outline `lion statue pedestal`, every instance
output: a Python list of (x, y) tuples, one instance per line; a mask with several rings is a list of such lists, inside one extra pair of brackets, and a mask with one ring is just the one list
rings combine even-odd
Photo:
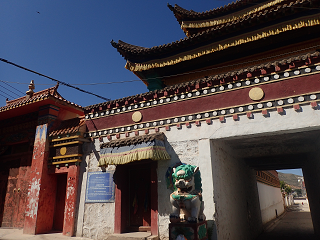
[(175, 168), (169, 168), (166, 175), (167, 181), (167, 187), (174, 191), (170, 196), (170, 201), (172, 205), (172, 212), (170, 215), (170, 221), (169, 230), (170, 240), (182, 239), (194, 240), (207, 239), (207, 224), (205, 220), (205, 216), (203, 212), (204, 208), (204, 204), (202, 200), (202, 187), (200, 171), (198, 167), (193, 165), (185, 165), (181, 164)]
[(169, 226), (169, 239), (172, 240), (207, 240), (208, 238), (207, 225), (207, 221), (201, 221), (203, 222), (195, 223), (170, 223)]

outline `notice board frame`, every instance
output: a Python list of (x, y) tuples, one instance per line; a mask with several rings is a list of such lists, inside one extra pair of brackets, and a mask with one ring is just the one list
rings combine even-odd
[(114, 171), (99, 171), (97, 172), (88, 172), (86, 190), (85, 203), (103, 203), (114, 202), (115, 200), (115, 184), (113, 180), (113, 177)]

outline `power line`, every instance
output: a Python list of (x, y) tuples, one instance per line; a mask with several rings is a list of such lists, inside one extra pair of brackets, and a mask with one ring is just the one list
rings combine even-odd
[(0, 80), (2, 82), (14, 89), (19, 92), (23, 94), (25, 94), (23, 92), (8, 84), (7, 82)]
[(0, 92), (2, 92), (10, 97), (10, 98), (15, 99), (15, 97), (14, 97), (9, 94), (5, 92), (0, 89)]
[[(226, 65), (218, 67), (214, 67), (207, 69), (199, 70), (183, 73), (168, 75), (159, 77), (155, 77), (147, 79), (131, 80), (122, 81), (118, 82), (94, 83), (80, 84), (72, 84), (75, 85), (100, 85), (111, 84), (122, 83), (143, 81), (160, 79), (163, 78), (175, 77), (179, 76), (183, 76), (191, 74), (204, 72), (212, 70), (216, 70), (231, 67), (240, 66), (246, 64), (254, 64), (258, 60), (250, 60), (252, 61), (248, 61), (235, 64)], [(320, 45), (315, 45), (317, 46), (314, 46), (302, 49), (271, 56), (258, 59), (260, 60), (258, 61), (264, 60), (272, 59), (290, 54), (292, 54), (311, 49), (315, 49), (320, 46)], [(3, 59), (0, 58), (0, 60), (16, 66), (18, 67), (45, 77), (65, 85), (64, 83), (58, 80), (49, 77), (26, 68), (20, 66)], [(2, 82), (7, 83), (24, 84), (28, 84), (30, 83), (13, 82), (0, 80)], [(110, 101), (110, 99), (106, 100), (106, 98), (97, 95), (86, 91), (85, 92), (99, 97), (107, 101)], [(66, 85), (81, 91), (85, 91), (84, 90), (79, 89), (69, 84)], [(39, 85), (53, 85), (51, 84), (36, 84)], [(274, 62), (279, 61), (277, 60), (273, 60)]]
[(1, 85), (0, 86), (1, 87), (16, 95), (19, 97), (21, 96), (16, 93), (5, 87)]
[(2, 58), (0, 58), (0, 61), (7, 63), (22, 69), (36, 74), (43, 77), (47, 78), (58, 83), (77, 90), (85, 93), (93, 95), (102, 99), (106, 101), (110, 101), (111, 99), (106, 98), (88, 91), (84, 90), (69, 84), (65, 82), (63, 82), (45, 75), (27, 68), (24, 67), (20, 65), (14, 63)]
[(6, 98), (7, 101), (8, 98), (0, 93), (0, 95), (5, 98)]
[[(116, 82), (112, 82), (98, 83), (92, 83), (76, 84), (71, 84), (74, 85), (104, 85), (113, 84), (120, 83), (137, 82), (141, 82), (140, 78), (139, 80), (128, 80)], [(30, 83), (14, 82), (10, 81), (6, 81), (0, 80), (0, 82), (9, 83), (22, 84), (27, 85)], [(37, 83), (36, 85), (48, 85), (53, 86), (53, 84), (41, 84)]]

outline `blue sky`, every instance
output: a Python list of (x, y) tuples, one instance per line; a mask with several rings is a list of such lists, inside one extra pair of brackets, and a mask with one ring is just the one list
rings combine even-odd
[[(131, 44), (148, 47), (169, 43), (185, 37), (185, 36), (174, 16), (167, 6), (168, 0), (140, 0), (136, 1), (122, 0), (115, 1), (101, 0), (56, 0), (52, 1), (34, 0), (0, 0), (0, 30), (1, 34), (0, 57), (12, 62), (56, 79), (72, 84), (105, 83), (139, 80), (134, 74), (124, 68), (125, 61), (116, 50), (110, 44), (111, 40), (122, 40)], [(54, 85), (52, 81), (0, 61), (0, 80), (5, 81), (23, 93), (28, 89), (27, 85), (31, 80), (35, 80), (36, 92)], [(78, 85), (78, 87), (110, 99), (116, 99), (148, 91), (146, 87), (141, 81), (133, 81), (134, 82), (94, 85)], [(104, 100), (61, 85), (58, 91), (63, 97), (80, 105), (85, 106), (105, 101)], [(171, 5), (177, 4), (185, 8), (201, 12), (225, 5), (229, 1), (207, 1), (175, 0)], [(5, 99), (2, 95), (12, 98), (24, 95), (0, 81), (0, 106), (5, 105)], [(7, 91), (3, 86), (13, 91), (14, 93)]]

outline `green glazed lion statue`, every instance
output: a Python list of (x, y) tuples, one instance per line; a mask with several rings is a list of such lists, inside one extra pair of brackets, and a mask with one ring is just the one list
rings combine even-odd
[(172, 212), (170, 215), (170, 221), (173, 222), (187, 221), (190, 223), (194, 223), (205, 220), (205, 216), (203, 212), (204, 208), (204, 204), (202, 200), (202, 190), (201, 177), (200, 172), (198, 167), (193, 165), (181, 165), (175, 168), (172, 168), (172, 175), (170, 176), (172, 181), (171, 187), (174, 191), (170, 196), (170, 201), (172, 205)]

